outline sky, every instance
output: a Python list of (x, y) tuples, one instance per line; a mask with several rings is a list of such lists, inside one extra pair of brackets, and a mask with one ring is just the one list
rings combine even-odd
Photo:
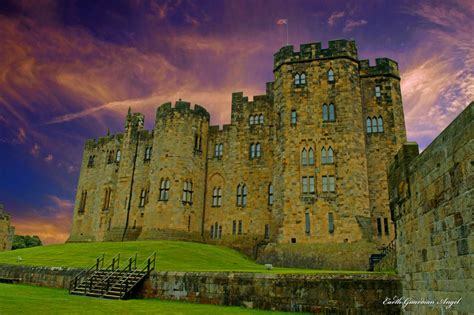
[(286, 44), (286, 27), (275, 24), (278, 19), (288, 19), (289, 43), (297, 48), (302, 43), (321, 42), (327, 48), (327, 41), (337, 39), (355, 39), (360, 59), (390, 58), (398, 61), (401, 72), (401, 83), (408, 138), (425, 148), (474, 98), (474, 0), (416, 1), (412, 0), (316, 1), (245, 0), (97, 1), (2, 0), (0, 5), (0, 201), (11, 215), (17, 234), (39, 235), (45, 244), (65, 242), (69, 234), (83, 147), (86, 139), (121, 132), (128, 107), (145, 114), (145, 128), (152, 129), (156, 108), (162, 103), (182, 99), (205, 106), (211, 114), (211, 124), (230, 123), (231, 92), (242, 91), (250, 97), (265, 93), (265, 83), (272, 80), (273, 54)]

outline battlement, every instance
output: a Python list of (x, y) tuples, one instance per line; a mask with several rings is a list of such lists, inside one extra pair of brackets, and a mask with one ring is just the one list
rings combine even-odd
[(91, 149), (93, 149), (106, 145), (111, 142), (116, 142), (116, 141), (120, 142), (124, 139), (124, 134), (122, 133), (117, 133), (119, 134), (115, 134), (97, 138), (87, 139), (85, 143), (85, 148), (86, 150)]
[(289, 63), (301, 61), (306, 61), (318, 59), (341, 57), (348, 57), (357, 60), (358, 56), (355, 41), (350, 40), (334, 40), (328, 42), (329, 46), (325, 49), (322, 48), (321, 42), (304, 44), (300, 45), (300, 51), (295, 53), (293, 46), (286, 46), (281, 48), (278, 52), (274, 54), (274, 71), (280, 66), (285, 63)]
[(162, 119), (168, 117), (170, 114), (178, 112), (178, 113), (187, 114), (185, 113), (196, 115), (207, 119), (208, 120), (210, 119), (210, 115), (208, 111), (202, 106), (195, 104), (193, 109), (191, 109), (191, 103), (184, 101), (179, 100), (175, 102), (175, 106), (173, 107), (171, 101), (163, 104), (157, 108), (156, 116), (156, 120)]
[(361, 60), (359, 64), (360, 64), (360, 75), (363, 76), (391, 75), (400, 78), (400, 75), (397, 62), (388, 58), (376, 58), (376, 66), (370, 66), (369, 60)]

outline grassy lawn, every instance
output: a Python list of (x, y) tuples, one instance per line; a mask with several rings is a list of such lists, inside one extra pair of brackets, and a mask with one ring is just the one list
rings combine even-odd
[(66, 290), (15, 284), (0, 284), (0, 314), (115, 314), (263, 314), (288, 314), (290, 313), (275, 312), (247, 309), (236, 307), (219, 306), (169, 301), (165, 301), (154, 299), (132, 300), (122, 301), (99, 299), (87, 297), (69, 295)]
[[(88, 267), (94, 264), (96, 257), (105, 252), (105, 266), (109, 264), (113, 256), (117, 253), (121, 253), (121, 266), (131, 256), (138, 252), (138, 263), (140, 263), (153, 252), (157, 252), (156, 270), (161, 271), (223, 271), (246, 272), (287, 273), (338, 273), (347, 274), (368, 273), (364, 271), (338, 271), (285, 268), (275, 268), (269, 272), (262, 266), (250, 260), (240, 253), (227, 247), (180, 241), (134, 241), (132, 242), (113, 242), (79, 243), (60, 244), (22, 249), (12, 251), (0, 252), (0, 264), (18, 264), (36, 266), (74, 267)], [(22, 262), (17, 262), (18, 255), (22, 258)]]

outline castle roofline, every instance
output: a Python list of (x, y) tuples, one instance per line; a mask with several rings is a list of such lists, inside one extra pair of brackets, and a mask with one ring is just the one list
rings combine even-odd
[(164, 103), (157, 108), (156, 116), (156, 120), (167, 116), (171, 113), (177, 112), (182, 113), (189, 113), (200, 116), (210, 121), (210, 114), (203, 106), (196, 104), (194, 106), (191, 110), (191, 103), (189, 102), (179, 100), (175, 102), (174, 108), (171, 102)]

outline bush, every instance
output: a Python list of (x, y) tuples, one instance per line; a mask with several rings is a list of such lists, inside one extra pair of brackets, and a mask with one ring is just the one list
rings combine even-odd
[(42, 243), (38, 236), (34, 235), (32, 236), (27, 235), (25, 236), (19, 235), (15, 235), (13, 239), (12, 248), (12, 250), (31, 247), (42, 246)]

